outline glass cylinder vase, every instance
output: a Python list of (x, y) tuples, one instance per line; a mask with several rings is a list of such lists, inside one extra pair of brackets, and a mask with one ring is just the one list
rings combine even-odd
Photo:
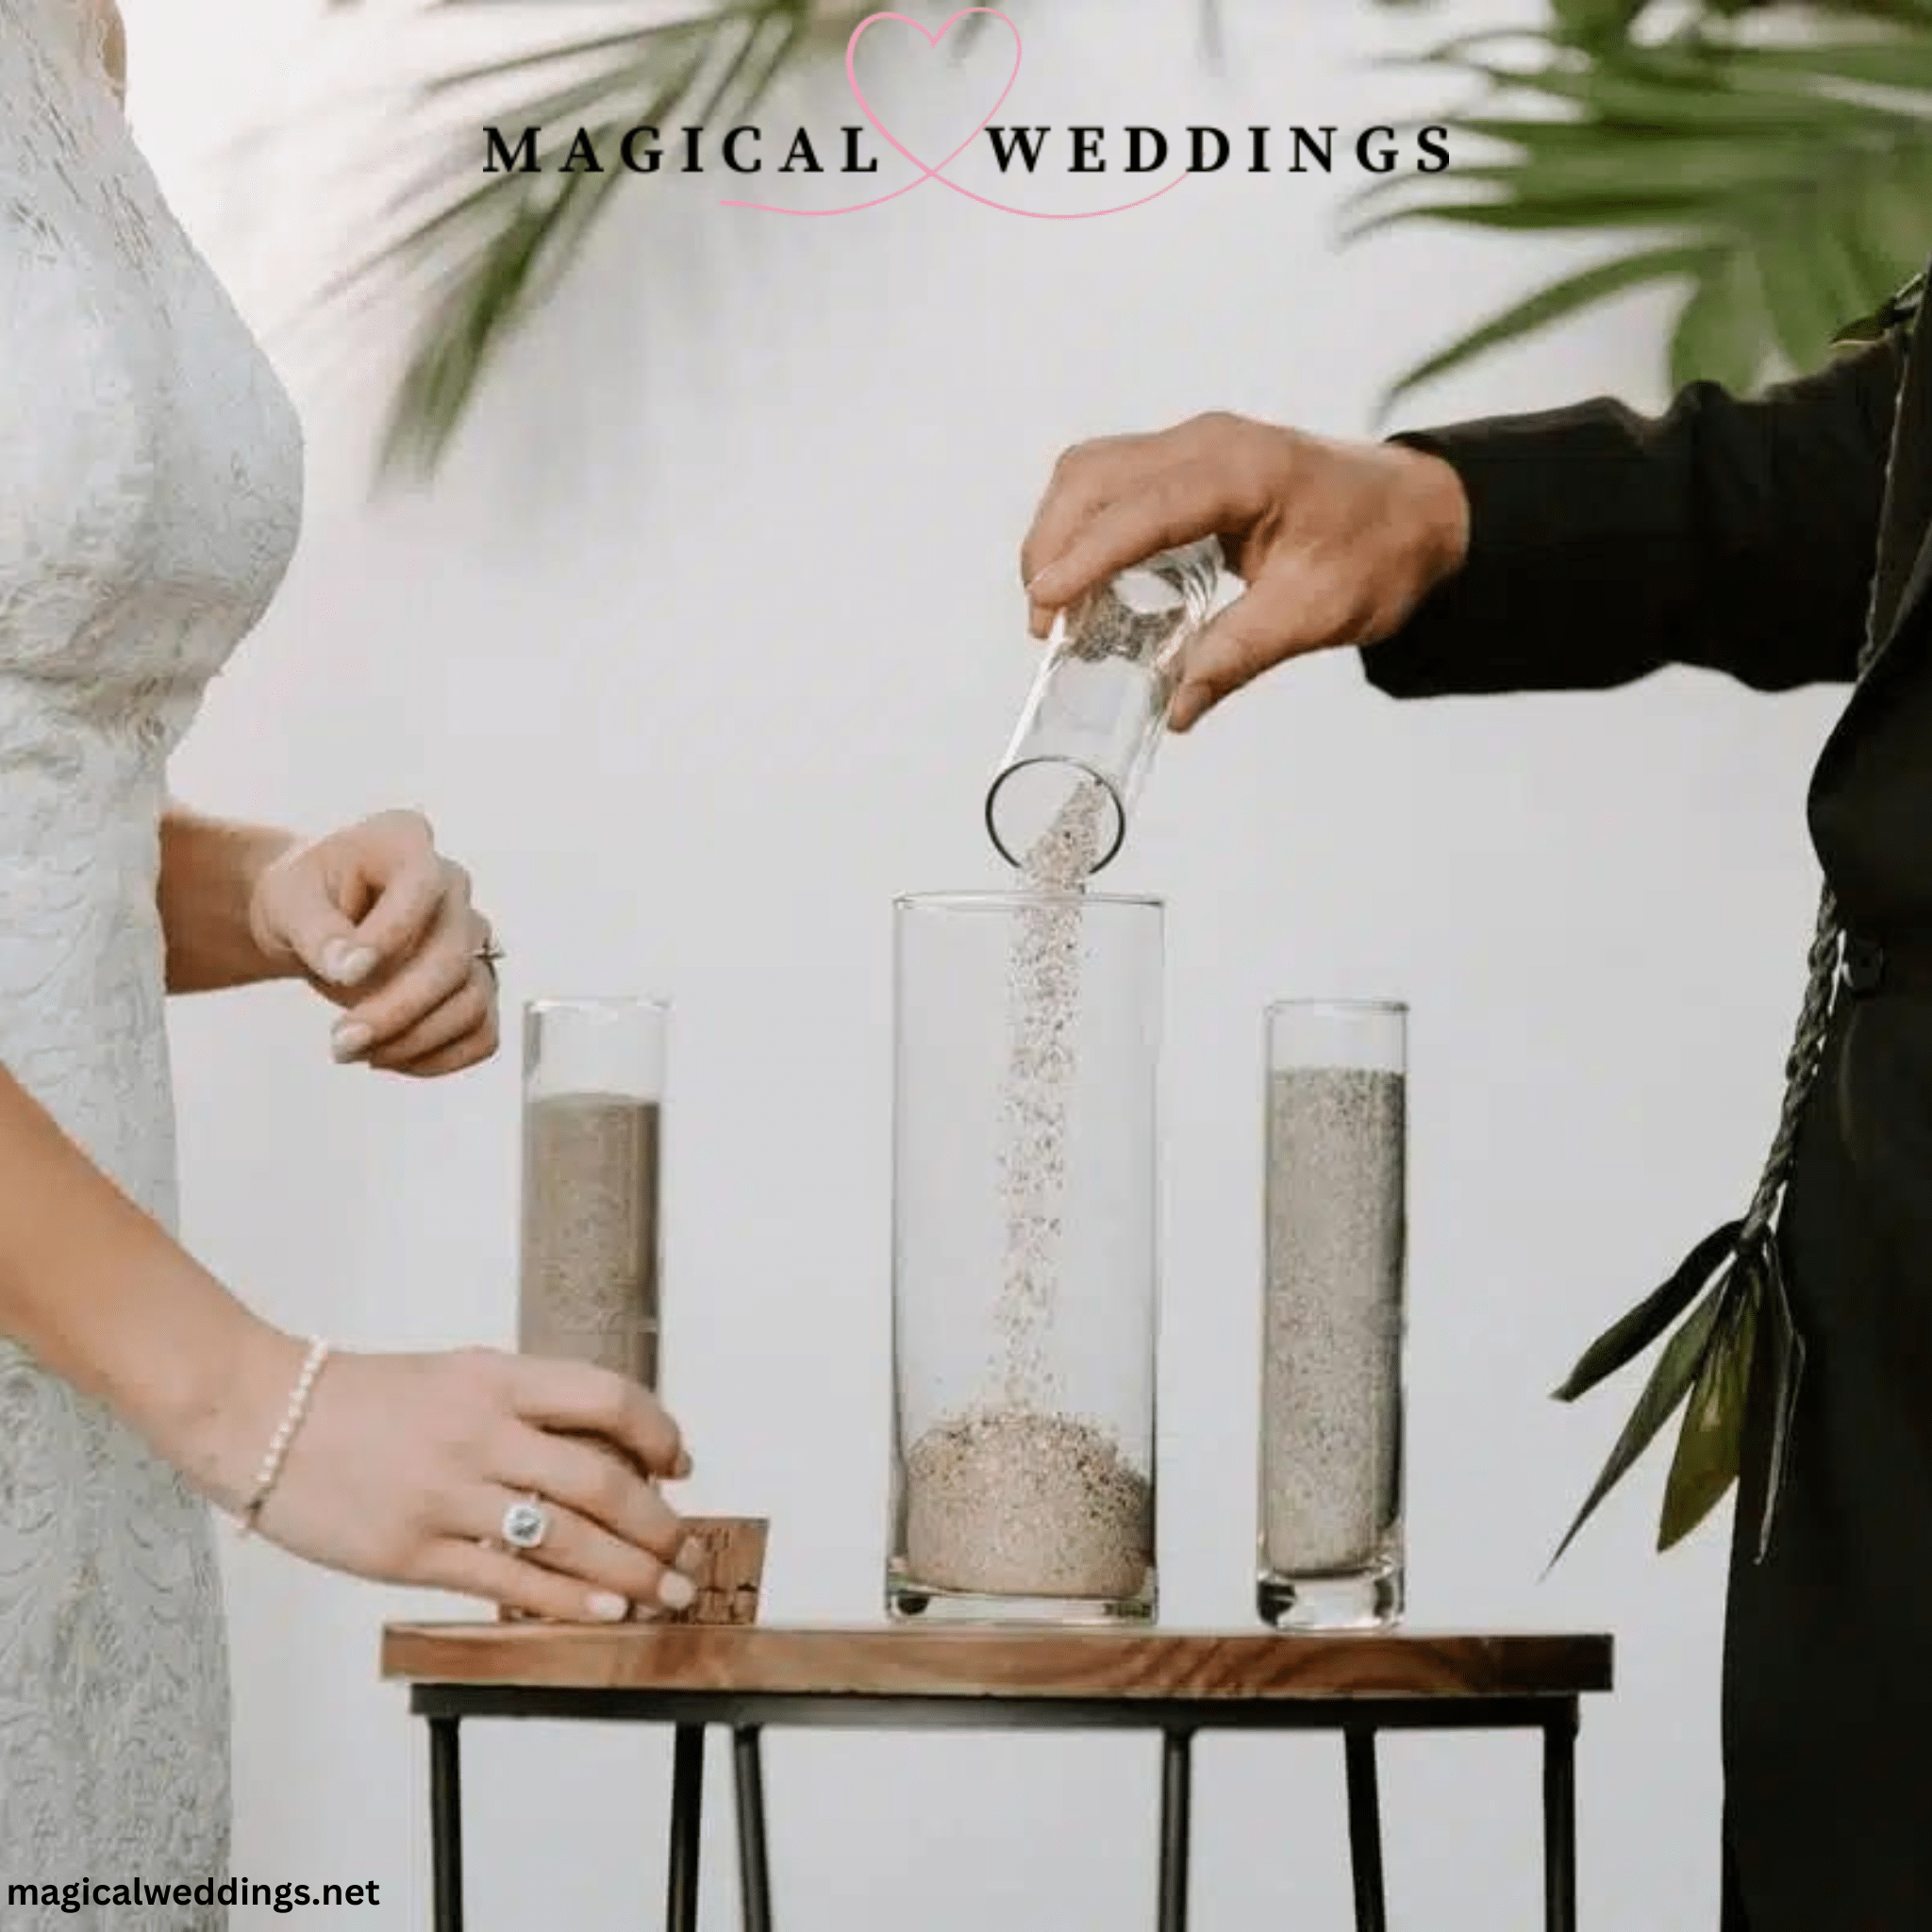
[(1158, 1324), (1157, 1100), (1164, 915), (1159, 901), (1064, 891), (910, 897), (895, 906), (895, 986), (892, 1348), (893, 1451), (887, 1607), (891, 1616), (991, 1621), (1108, 1623), (1152, 1620), (1156, 1607), (1156, 1373)]
[(1261, 1621), (1278, 1628), (1374, 1628), (1398, 1620), (1405, 1595), (1403, 1352), (1406, 1320), (1407, 1163), (1407, 1008), (1391, 1002), (1289, 1001), (1271, 1006), (1266, 1014), (1264, 1301), (1260, 1413), (1257, 1608)]
[(985, 820), (991, 841), (1010, 865), (1024, 870), (1087, 793), (1091, 799), (1092, 821), (1074, 877), (1048, 882), (1072, 885), (1104, 867), (1119, 852), (1137, 798), (1166, 726), (1187, 646), (1208, 621), (1228, 585), (1218, 539), (1158, 554), (1118, 575), (1056, 618), (1041, 663), (985, 800)]
[(661, 1001), (635, 997), (533, 999), (524, 1010), (519, 1348), (526, 1353), (595, 1363), (657, 1388), (660, 1373), (661, 1174), (669, 1007)]

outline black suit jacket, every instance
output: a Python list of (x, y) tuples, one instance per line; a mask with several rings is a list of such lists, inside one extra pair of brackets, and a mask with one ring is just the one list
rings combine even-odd
[[(1932, 330), (1926, 308), (1913, 320), (1809, 375), (1744, 400), (1707, 383), (1690, 386), (1661, 417), (1647, 418), (1610, 399), (1423, 432), (1399, 439), (1443, 456), (1460, 474), (1471, 504), (1471, 548), (1464, 571), (1431, 595), (1403, 632), (1363, 653), (1368, 678), (1395, 696), (1604, 689), (1629, 683), (1670, 664), (1708, 667), (1765, 691), (1853, 678), (1874, 598), (1881, 656), (1852, 699), (1816, 765), (1809, 799), (1813, 841), (1850, 924), (1879, 938), (1932, 924)], [(1887, 487), (1895, 412), (1899, 445)]]
[[(1697, 385), (1654, 420), (1607, 400), (1412, 436), (1460, 472), (1473, 509), (1467, 569), (1432, 595), (1403, 632), (1363, 654), (1368, 676), (1396, 695), (1596, 689), (1628, 683), (1671, 663), (1707, 667), (1766, 691), (1855, 676), (1870, 613), (1879, 649), (1818, 759), (1808, 797), (1813, 838), (1849, 928), (1885, 947), (1932, 933), (1932, 324), (1921, 315), (1816, 374), (1748, 401)], [(1917, 1741), (1932, 1724), (1932, 1676), (1911, 1641), (1932, 1607), (1932, 999), (1845, 1002), (1804, 1124), (1781, 1231), (1797, 1325), (1808, 1344), (1779, 1518), (1766, 1562), (1754, 1560), (1769, 1407), (1758, 1401), (1739, 1504), (1725, 1651), (1725, 1932), (1901, 1932), (1932, 1925), (1932, 1763)], [(1791, 959), (1795, 999), (1807, 962)]]

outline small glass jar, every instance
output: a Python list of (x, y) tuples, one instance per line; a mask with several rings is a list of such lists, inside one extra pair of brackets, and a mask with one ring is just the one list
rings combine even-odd
[(1211, 617), (1226, 583), (1220, 542), (1211, 539), (1159, 554), (1125, 571), (1056, 618), (1046, 650), (1013, 735), (987, 793), (984, 815), (991, 841), (1009, 864), (1027, 872), (1079, 792), (1097, 792), (1099, 816), (1082, 857), (1081, 875), (1101, 871), (1124, 843), (1128, 819), (1169, 718), (1185, 648)]
[(656, 1388), (659, 1374), (663, 1122), (669, 1008), (661, 1001), (631, 997), (532, 1000), (524, 1012), (519, 1348), (527, 1353), (595, 1363)]
[(1158, 901), (1070, 892), (919, 896), (895, 906), (892, 1456), (887, 1609), (896, 1619), (1103, 1624), (1150, 1621), (1156, 1612), (1155, 1403), (1158, 1319), (1157, 1091), (1164, 914)]
[(1259, 1442), (1257, 1610), (1263, 1623), (1283, 1629), (1374, 1628), (1398, 1621), (1405, 1596), (1404, 1480), (1407, 1202), (1407, 1008), (1391, 1002), (1291, 1001), (1266, 1011), (1264, 1284)]

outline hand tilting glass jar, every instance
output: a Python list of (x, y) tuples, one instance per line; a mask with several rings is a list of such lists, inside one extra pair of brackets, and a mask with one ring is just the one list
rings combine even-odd
[(1404, 1599), (1404, 1381), (1407, 1213), (1406, 1008), (1391, 1002), (1278, 1003), (1266, 1015), (1264, 1307), (1259, 1451), (1258, 1611), (1262, 1621), (1279, 1628), (1358, 1628), (1384, 1626), (1399, 1618)]
[(1060, 891), (907, 898), (896, 905), (893, 1251), (893, 1458), (887, 1607), (891, 1615), (966, 1620), (1108, 1623), (1151, 1620), (1156, 1609), (1155, 1405), (1158, 1310), (1157, 1097), (1163, 916), (1160, 902)]
[(1043, 661), (985, 803), (986, 824), (994, 845), (1011, 865), (1024, 866), (1078, 792), (1098, 788), (1104, 814), (1091, 845), (1089, 871), (1099, 872), (1124, 842), (1128, 817), (1166, 724), (1185, 649), (1208, 620), (1225, 585), (1221, 545), (1211, 539), (1152, 558), (1120, 575), (1056, 619)]

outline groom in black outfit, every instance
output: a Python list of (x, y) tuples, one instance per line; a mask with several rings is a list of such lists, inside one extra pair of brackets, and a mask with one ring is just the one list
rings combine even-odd
[[(1104, 577), (1166, 545), (1217, 533), (1248, 590), (1191, 655), (1174, 716), (1179, 730), (1274, 664), (1323, 646), (1362, 644), (1367, 676), (1395, 697), (1614, 688), (1672, 663), (1704, 666), (1767, 691), (1828, 680), (1855, 685), (1809, 785), (1809, 825), (1827, 883), (1780, 1128), (1759, 1193), (1768, 1259), (1744, 1406), (1724, 1674), (1724, 1932), (1932, 1932), (1932, 342), (1920, 277), (1821, 371), (1749, 400), (1693, 384), (1657, 419), (1604, 400), (1365, 443), (1341, 443), (1227, 416), (1081, 446), (1061, 459), (1022, 555), (1036, 627)], [(1763, 1345), (1782, 1307), (1796, 1339), (1787, 1354)], [(1724, 944), (1717, 930), (1682, 936), (1699, 948)]]

